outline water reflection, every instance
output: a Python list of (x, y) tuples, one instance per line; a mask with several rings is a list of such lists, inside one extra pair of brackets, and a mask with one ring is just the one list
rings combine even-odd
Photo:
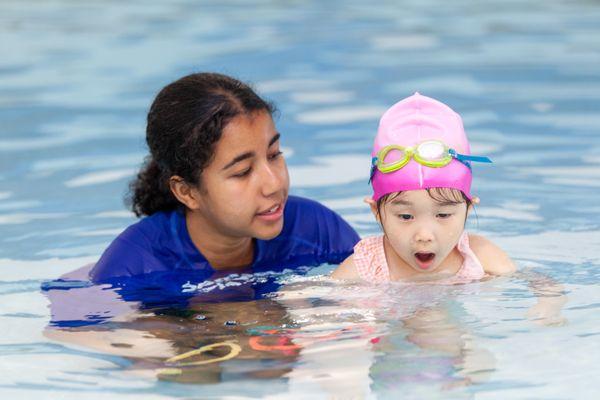
[[(499, 352), (490, 344), (487, 329), (500, 323), (516, 330), (526, 331), (537, 325), (549, 330), (567, 323), (562, 311), (566, 304), (565, 287), (545, 275), (529, 270), (509, 278), (500, 278), (460, 285), (440, 285), (423, 283), (379, 285), (343, 284), (319, 275), (306, 277), (282, 274), (272, 279), (248, 279), (247, 285), (228, 286), (222, 281), (225, 290), (206, 286), (206, 291), (178, 298), (169, 293), (136, 293), (131, 289), (115, 289), (107, 285), (96, 286), (76, 279), (84, 276), (70, 275), (71, 280), (48, 282), (47, 294), (51, 302), (53, 321), (44, 332), (48, 339), (75, 349), (84, 349), (128, 361), (119, 368), (125, 375), (152, 380), (193, 384), (225, 384), (233, 382), (266, 380), (283, 384), (278, 390), (302, 393), (348, 397), (391, 396), (400, 392), (410, 397), (434, 392), (441, 395), (470, 397), (468, 387), (487, 385), (497, 371)], [(503, 320), (507, 307), (518, 312), (514, 318)], [(510, 333), (499, 335), (497, 329), (492, 337), (510, 341)], [(268, 292), (274, 282), (282, 286), (275, 292)]]
[[(186, 308), (149, 308), (139, 309), (139, 304), (127, 303), (116, 293), (103, 289), (103, 303), (94, 302), (97, 307), (112, 307), (110, 319), (105, 319), (100, 315), (95, 320), (88, 314), (88, 323), (103, 322), (98, 324), (71, 327), (61, 326), (50, 326), (45, 333), (46, 337), (56, 341), (88, 348), (102, 353), (124, 357), (130, 361), (126, 371), (164, 380), (193, 383), (212, 383), (227, 380), (258, 378), (278, 378), (289, 372), (298, 352), (295, 348), (285, 351), (279, 351), (276, 344), (275, 351), (265, 351), (252, 342), (258, 328), (267, 326), (284, 330), (290, 325), (284, 307), (269, 299), (254, 301), (227, 303), (212, 303), (200, 302), (192, 298)], [(188, 354), (193, 351), (216, 344), (215, 348), (209, 348), (201, 354)], [(227, 363), (220, 362), (221, 357), (227, 360), (230, 354), (232, 361)], [(270, 337), (263, 345), (272, 346)]]

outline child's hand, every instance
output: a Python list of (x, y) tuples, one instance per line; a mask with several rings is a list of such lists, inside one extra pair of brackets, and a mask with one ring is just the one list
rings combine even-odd
[(566, 325), (568, 321), (560, 312), (567, 300), (565, 296), (557, 296), (555, 297), (539, 297), (538, 302), (529, 309), (526, 315), (529, 320), (539, 325), (551, 327), (552, 326), (562, 326)]

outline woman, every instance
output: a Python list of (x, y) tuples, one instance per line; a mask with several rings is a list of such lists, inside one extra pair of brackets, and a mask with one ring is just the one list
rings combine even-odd
[[(168, 85), (158, 94), (148, 114), (147, 135), (150, 155), (132, 186), (132, 208), (136, 215), (146, 217), (129, 227), (114, 240), (91, 269), (84, 268), (63, 276), (68, 282), (54, 281), (42, 285), (51, 303), (52, 320), (45, 332), (46, 337), (62, 342), (81, 345), (136, 360), (136, 365), (148, 364), (150, 369), (197, 346), (234, 338), (244, 351), (235, 357), (249, 361), (282, 358), (277, 354), (253, 351), (247, 344), (250, 339), (244, 332), (252, 327), (285, 323), (284, 313), (268, 299), (254, 300), (277, 288), (273, 272), (324, 263), (339, 263), (349, 255), (358, 239), (356, 232), (338, 215), (316, 202), (288, 195), (289, 181), (287, 169), (280, 147), (280, 138), (272, 119), (272, 107), (241, 82), (220, 74), (200, 73), (184, 77)], [(220, 377), (220, 363), (211, 364), (176, 376), (159, 376), (163, 379), (204, 381)], [(265, 371), (266, 376), (280, 376), (285, 370)], [(97, 285), (74, 281), (89, 279)], [(237, 303), (217, 303), (227, 299)]]
[(187, 289), (204, 280), (246, 270), (252, 272), (340, 262), (349, 255), (359, 238), (355, 231), (338, 215), (316, 202), (288, 195), (289, 179), (286, 164), (280, 149), (280, 138), (272, 119), (273, 108), (244, 83), (224, 75), (212, 73), (197, 73), (182, 78), (168, 85), (158, 94), (149, 111), (147, 123), (147, 141), (151, 153), (132, 185), (132, 208), (136, 215), (146, 217), (129, 227), (114, 240), (91, 270), (89, 276), (94, 283), (117, 283), (124, 278), (154, 276), (153, 284), (165, 284), (164, 273), (171, 277), (181, 271), (194, 272), (196, 282), (186, 281)]

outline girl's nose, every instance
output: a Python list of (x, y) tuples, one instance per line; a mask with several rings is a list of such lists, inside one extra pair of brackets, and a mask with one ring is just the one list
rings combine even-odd
[(420, 226), (415, 233), (414, 238), (415, 241), (419, 243), (424, 243), (431, 242), (434, 240), (434, 236), (432, 230), (425, 226)]

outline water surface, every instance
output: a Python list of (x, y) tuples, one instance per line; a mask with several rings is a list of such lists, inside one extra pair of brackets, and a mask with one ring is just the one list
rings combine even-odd
[[(3, 1), (0, 5), (0, 297), (0, 392), (15, 398), (202, 398), (219, 397), (326, 398), (333, 394), (369, 398), (593, 398), (598, 391), (598, 268), (600, 264), (600, 208), (597, 203), (600, 175), (600, 3), (592, 1), (455, 1), (450, 4), (433, 1), (360, 1), (139, 2), (55, 0), (46, 2)], [(253, 83), (261, 94), (277, 103), (281, 112), (277, 120), (290, 170), (293, 193), (320, 200), (345, 216), (363, 236), (379, 232), (362, 198), (369, 194), (367, 182), (370, 148), (379, 115), (394, 102), (417, 91), (448, 103), (462, 115), (475, 152), (489, 155), (496, 164), (475, 170), (474, 192), (483, 200), (467, 227), (496, 241), (520, 264), (521, 275), (455, 287), (393, 285), (385, 288), (337, 287), (321, 276), (333, 268), (325, 265), (306, 276), (270, 277), (286, 284), (282, 292), (257, 302), (226, 304), (191, 303), (187, 313), (163, 308), (132, 312), (100, 331), (88, 331), (81, 343), (66, 344), (42, 335), (50, 319), (48, 300), (40, 290), (40, 283), (95, 260), (116, 234), (136, 219), (121, 203), (129, 181), (145, 156), (144, 119), (150, 102), (161, 87), (186, 73), (209, 70), (227, 73)], [(179, 375), (159, 373), (168, 357), (203, 345), (233, 340), (247, 350), (229, 361), (192, 368)], [(248, 350), (250, 341), (284, 347), (279, 350)], [(213, 349), (212, 358), (229, 354), (226, 346)]]

